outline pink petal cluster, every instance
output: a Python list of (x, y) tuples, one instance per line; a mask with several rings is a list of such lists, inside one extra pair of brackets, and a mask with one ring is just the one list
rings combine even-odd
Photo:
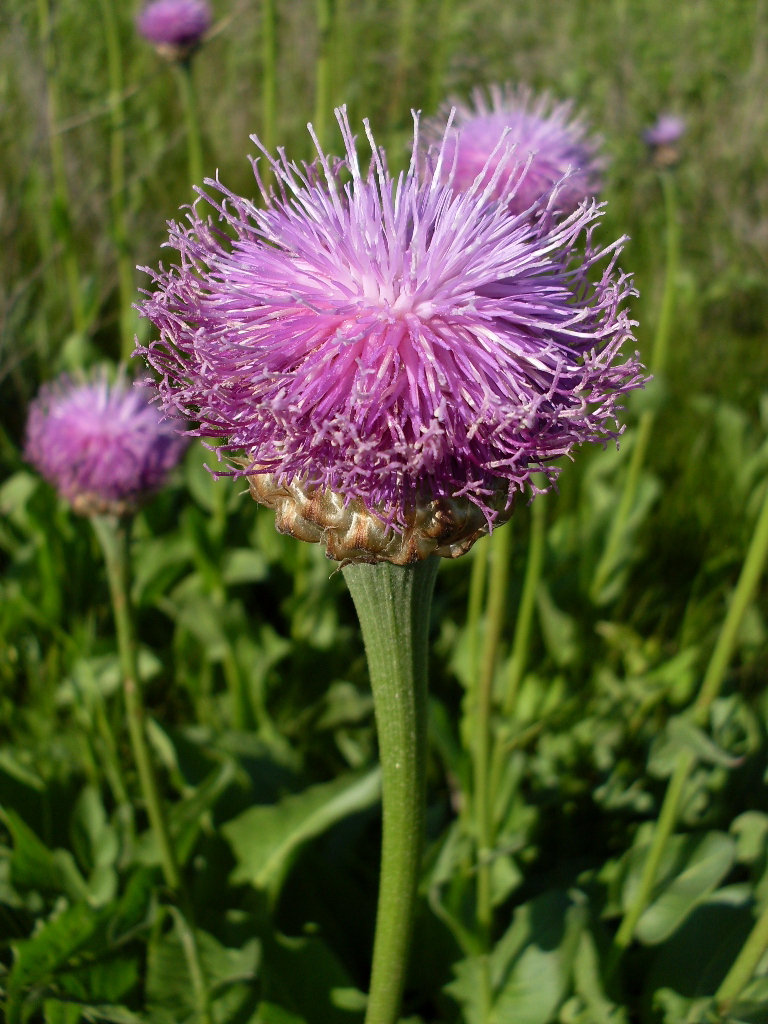
[(246, 452), (249, 472), (274, 474), (278, 483), (296, 480), (358, 499), (387, 522), (402, 523), (404, 510), (420, 497), (467, 497), (494, 518), (487, 502), (502, 486), (510, 501), (535, 472), (571, 450), (576, 443), (616, 437), (616, 405), (625, 391), (642, 385), (641, 365), (619, 353), (633, 326), (621, 304), (633, 292), (629, 278), (615, 267), (623, 239), (601, 249), (591, 239), (602, 212), (594, 201), (559, 220), (547, 205), (512, 216), (505, 201), (494, 201), (507, 165), (500, 155), (461, 193), (445, 169), (445, 149), (431, 168), (421, 168), (417, 128), (408, 172), (393, 180), (366, 124), (374, 161), (365, 175), (344, 110), (337, 113), (346, 151), (346, 180), (319, 150), (318, 164), (302, 168), (266, 153), (281, 190), (262, 208), (209, 179), (206, 200), (218, 210), (218, 223), (192, 207), (183, 223), (171, 223), (168, 245), (179, 253), (179, 265), (151, 273), (158, 287), (141, 307), (160, 334), (143, 354), (159, 372), (163, 407), (200, 422), (199, 435), (224, 439), (230, 450)]
[[(442, 140), (449, 109), (456, 111), (444, 145), (444, 176), (452, 172), (454, 187), (461, 190), (469, 188), (481, 173), (488, 182), (503, 159), (504, 169), (495, 182), (494, 196), (507, 196), (511, 213), (522, 213), (562, 181), (556, 197), (560, 210), (570, 213), (584, 200), (595, 196), (600, 191), (603, 162), (599, 155), (598, 141), (590, 136), (582, 120), (574, 116), (572, 102), (557, 103), (547, 93), (536, 97), (528, 88), (493, 85), (487, 92), (480, 88), (474, 89), (470, 103), (451, 101), (438, 117), (425, 122), (426, 141), (435, 142)], [(514, 160), (507, 159), (509, 146), (514, 146)]]
[(653, 148), (665, 146), (674, 146), (682, 137), (686, 129), (686, 122), (681, 116), (672, 114), (661, 114), (654, 125), (644, 133), (644, 141)]
[(155, 46), (181, 48), (194, 47), (211, 26), (211, 10), (206, 0), (155, 0), (145, 7), (137, 18), (136, 24), (138, 33)]
[(179, 461), (188, 440), (180, 433), (185, 427), (177, 418), (167, 418), (153, 402), (154, 392), (149, 388), (136, 386), (122, 376), (110, 384), (105, 372), (99, 372), (92, 381), (78, 382), (66, 376), (44, 386), (29, 408), (25, 457), (79, 512), (115, 512), (119, 514), (134, 510), (143, 500), (163, 484), (168, 473)]

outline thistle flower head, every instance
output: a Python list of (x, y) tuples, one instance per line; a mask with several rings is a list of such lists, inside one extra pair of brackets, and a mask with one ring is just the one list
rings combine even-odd
[[(561, 181), (556, 201), (562, 211), (570, 213), (585, 199), (595, 196), (600, 188), (603, 162), (599, 157), (597, 140), (590, 136), (583, 121), (574, 115), (571, 102), (556, 103), (547, 93), (536, 97), (528, 88), (493, 85), (488, 91), (478, 88), (473, 91), (470, 104), (453, 101), (434, 118), (425, 122), (425, 139), (433, 143), (442, 140), (447, 113), (452, 106), (456, 115), (444, 144), (443, 165), (444, 177), (452, 170), (454, 187), (463, 190), (468, 189), (482, 172), (489, 181), (503, 159), (505, 171), (496, 178), (494, 196), (508, 196), (510, 212), (523, 213)], [(514, 159), (507, 159), (507, 149), (515, 145)], [(499, 146), (504, 135), (505, 145)]]
[(136, 510), (142, 501), (162, 485), (168, 473), (179, 461), (188, 440), (179, 433), (184, 426), (177, 418), (167, 418), (152, 402), (152, 389), (135, 386), (122, 375), (112, 384), (103, 370), (88, 382), (78, 382), (66, 376), (44, 386), (30, 407), (27, 425), (25, 457), (69, 502), (75, 511), (83, 515), (104, 514), (125, 515)]
[(680, 159), (680, 141), (686, 130), (686, 122), (681, 116), (672, 114), (661, 114), (655, 124), (644, 133), (643, 137), (646, 143), (650, 148), (654, 164), (661, 168), (674, 166)]
[(340, 508), (362, 509), (396, 532), (411, 529), (424, 503), (461, 501), (482, 511), (483, 528), (508, 516), (513, 497), (539, 468), (557, 475), (550, 463), (578, 443), (616, 437), (615, 410), (622, 393), (643, 383), (638, 362), (620, 360), (621, 344), (631, 336), (631, 324), (621, 306), (632, 285), (615, 267), (622, 240), (599, 250), (591, 240), (602, 209), (592, 201), (562, 220), (543, 203), (537, 215), (511, 216), (505, 202), (493, 200), (507, 165), (495, 155), (466, 192), (457, 191), (439, 156), (433, 168), (420, 168), (417, 130), (409, 170), (393, 180), (366, 124), (374, 161), (364, 175), (344, 110), (339, 113), (349, 179), (345, 182), (319, 149), (319, 165), (304, 168), (265, 153), (281, 189), (262, 209), (209, 178), (206, 200), (218, 210), (218, 224), (192, 207), (183, 223), (171, 223), (168, 245), (180, 253), (180, 265), (152, 273), (157, 286), (141, 308), (161, 334), (143, 353), (159, 373), (163, 407), (199, 421), (199, 435), (220, 438), (247, 457), (241, 473), (269, 478), (269, 487), (287, 493), (297, 483), (310, 495), (338, 494)]
[(681, 116), (672, 114), (661, 114), (654, 125), (644, 133), (644, 140), (649, 146), (654, 147), (675, 145), (682, 137), (685, 132), (686, 126), (685, 121)]
[(155, 0), (145, 6), (137, 18), (136, 25), (138, 33), (152, 44), (165, 56), (178, 59), (186, 55), (197, 46), (211, 25), (211, 10), (206, 0)]

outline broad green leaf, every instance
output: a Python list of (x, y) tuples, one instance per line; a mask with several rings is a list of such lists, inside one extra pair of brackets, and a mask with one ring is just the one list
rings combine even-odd
[(252, 807), (222, 827), (222, 831), (232, 847), (238, 864), (231, 877), (233, 884), (247, 883), (276, 895), (293, 858), (302, 845), (346, 817), (371, 806), (379, 800), (381, 784), (380, 771), (377, 767), (362, 777), (346, 775), (331, 782), (310, 787), (302, 792), (286, 797), (277, 804)]
[(259, 1005), (255, 1014), (248, 1024), (307, 1024), (304, 1018), (274, 1003), (270, 1002), (262, 1001)]
[(731, 869), (736, 855), (736, 842), (725, 833), (713, 831), (698, 839), (680, 871), (664, 885), (661, 892), (644, 912), (638, 923), (635, 933), (638, 939), (645, 944), (653, 945), (664, 941), (675, 931), (695, 908), (712, 892)]
[(46, 999), (43, 1004), (43, 1013), (45, 1024), (78, 1024), (82, 1016), (80, 1003), (68, 1002), (57, 999)]
[(573, 967), (586, 917), (583, 897), (578, 893), (574, 899), (562, 891), (550, 891), (518, 908), (509, 929), (491, 953), (489, 968), (493, 1001), (490, 1016), (486, 1019), (482, 1006), (483, 974), (487, 969), (481, 957), (470, 957), (453, 966), (457, 979), (446, 986), (446, 991), (461, 1004), (468, 1024), (549, 1024), (570, 988)]
[(223, 579), (226, 584), (233, 585), (262, 581), (267, 577), (269, 570), (267, 561), (261, 552), (253, 548), (236, 548), (228, 551), (225, 556), (223, 566)]
[(348, 1005), (341, 1009), (338, 1001), (339, 993), (343, 992), (349, 998), (353, 983), (340, 961), (319, 935), (289, 937), (278, 933), (264, 941), (263, 997), (311, 1022), (326, 1024), (357, 1024), (362, 1021), (362, 1013)]
[(730, 827), (731, 834), (735, 836), (737, 843), (737, 850), (736, 859), (743, 863), (753, 863), (764, 853), (768, 836), (768, 815), (762, 812), (754, 810), (744, 812), (732, 821)]
[(557, 607), (552, 598), (546, 584), (541, 582), (537, 591), (537, 605), (542, 633), (548, 652), (559, 667), (574, 663), (578, 654), (578, 645), (575, 619)]
[(59, 863), (54, 855), (15, 811), (9, 808), (0, 808), (0, 817), (10, 833), (13, 841), (13, 853), (11, 859), (11, 883), (21, 889), (59, 892), (63, 887), (62, 873)]
[(53, 972), (65, 964), (94, 938), (103, 921), (103, 912), (97, 913), (85, 903), (80, 903), (65, 910), (48, 922), (29, 939), (13, 943), (14, 963), (7, 982), (7, 1012), (9, 1024), (14, 1024), (19, 1019), (24, 993), (32, 986), (40, 985), (50, 978)]

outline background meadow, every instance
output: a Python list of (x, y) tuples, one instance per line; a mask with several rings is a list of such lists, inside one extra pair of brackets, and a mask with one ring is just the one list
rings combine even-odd
[[(447, 98), (493, 82), (519, 82), (573, 100), (605, 142), (607, 213), (598, 239), (631, 236), (620, 263), (636, 277), (637, 348), (651, 363), (665, 294), (674, 298), (665, 358), (651, 385), (629, 401), (620, 449), (581, 451), (560, 477), (559, 492), (518, 507), (509, 526), (439, 572), (432, 627), (429, 811), (420, 914), (404, 1013), (409, 1022), (613, 1024), (768, 1020), (768, 961), (764, 947), (733, 1008), (719, 1011), (712, 998), (768, 900), (768, 658), (765, 581), (752, 588), (703, 718), (692, 713), (765, 499), (768, 468), (768, 7), (760, 0), (618, 0), (614, 2), (494, 0), (278, 0), (277, 4), (216, 1), (213, 31), (191, 63), (205, 173), (252, 197), (253, 131), (297, 159), (310, 158), (309, 119), (331, 152), (340, 149), (331, 107), (346, 102), (355, 131), (367, 116), (395, 168), (407, 163), (412, 106), (431, 115)], [(182, 900), (164, 887), (127, 743), (106, 577), (93, 533), (23, 461), (26, 408), (45, 379), (117, 359), (149, 330), (128, 307), (149, 278), (132, 267), (158, 264), (167, 220), (192, 199), (184, 75), (134, 34), (134, 8), (106, 0), (6, 0), (0, 15), (0, 464), (0, 986), (7, 1021), (239, 1024), (354, 1024), (362, 1020), (375, 912), (380, 833), (375, 734), (364, 653), (350, 597), (320, 549), (276, 534), (272, 512), (257, 507), (236, 481), (212, 479), (204, 465), (214, 457), (195, 441), (167, 488), (136, 517), (131, 556), (147, 726), (186, 886)], [(478, 853), (472, 821), (476, 687), (481, 674), (491, 672), (502, 755), (492, 782), (494, 919), (489, 940), (478, 931), (474, 898)], [(669, 780), (683, 752), (691, 758), (671, 836), (632, 942), (616, 946), (618, 923), (636, 901), (650, 838)], [(641, 137), (662, 110), (686, 117), (680, 164), (660, 179)], [(623, 527), (608, 561), (605, 550), (641, 428), (648, 437)]]

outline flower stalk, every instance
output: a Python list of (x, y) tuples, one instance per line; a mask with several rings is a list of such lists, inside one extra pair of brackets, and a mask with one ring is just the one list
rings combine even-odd
[(128, 565), (128, 547), (129, 521), (108, 515), (98, 515), (90, 518), (104, 555), (116, 632), (129, 736), (149, 821), (158, 847), (163, 876), (167, 886), (177, 894), (181, 888), (181, 879), (152, 763), (145, 732), (143, 703), (141, 698), (136, 646), (129, 596)]
[(187, 56), (175, 63), (180, 98), (184, 112), (187, 142), (189, 176), (190, 182), (201, 185), (203, 181), (203, 156), (202, 139), (197, 99), (194, 86), (191, 57)]
[(432, 556), (405, 567), (383, 562), (372, 564), (351, 563), (342, 569), (356, 607), (365, 645), (376, 714), (383, 787), (383, 830), (381, 872), (371, 980), (365, 1024), (397, 1024), (407, 970), (417, 892), (424, 829), (426, 796), (427, 704), (427, 652), (431, 599), (439, 561)]
[[(607, 542), (593, 579), (591, 595), (593, 601), (600, 603), (602, 594), (612, 575), (619, 565), (628, 525), (635, 503), (641, 474), (656, 417), (656, 409), (646, 409), (641, 413), (619, 504), (611, 524)], [(669, 171), (661, 171), (660, 176), (666, 213), (666, 263), (664, 289), (649, 367), (652, 374), (658, 378), (665, 372), (670, 334), (673, 321), (680, 259), (680, 233), (674, 175)]]
[[(737, 585), (722, 626), (700, 690), (691, 710), (692, 720), (700, 727), (706, 723), (711, 705), (719, 694), (737, 642), (738, 632), (763, 572), (768, 554), (768, 486)], [(695, 755), (687, 749), (680, 752), (666, 792), (636, 895), (624, 917), (614, 939), (612, 970), (632, 940), (636, 926), (649, 903), (666, 845), (675, 827), (685, 786), (696, 763)], [(727, 993), (736, 984), (731, 981)]]
[(121, 344), (121, 358), (126, 362), (130, 357), (134, 346), (135, 326), (135, 315), (132, 307), (134, 284), (132, 263), (129, 252), (125, 203), (126, 191), (125, 148), (125, 113), (123, 97), (123, 69), (118, 22), (113, 0), (100, 0), (106, 45), (109, 82), (109, 102), (111, 125), (110, 152), (110, 174), (112, 221), (112, 233), (117, 256), (119, 297), (119, 317)]

